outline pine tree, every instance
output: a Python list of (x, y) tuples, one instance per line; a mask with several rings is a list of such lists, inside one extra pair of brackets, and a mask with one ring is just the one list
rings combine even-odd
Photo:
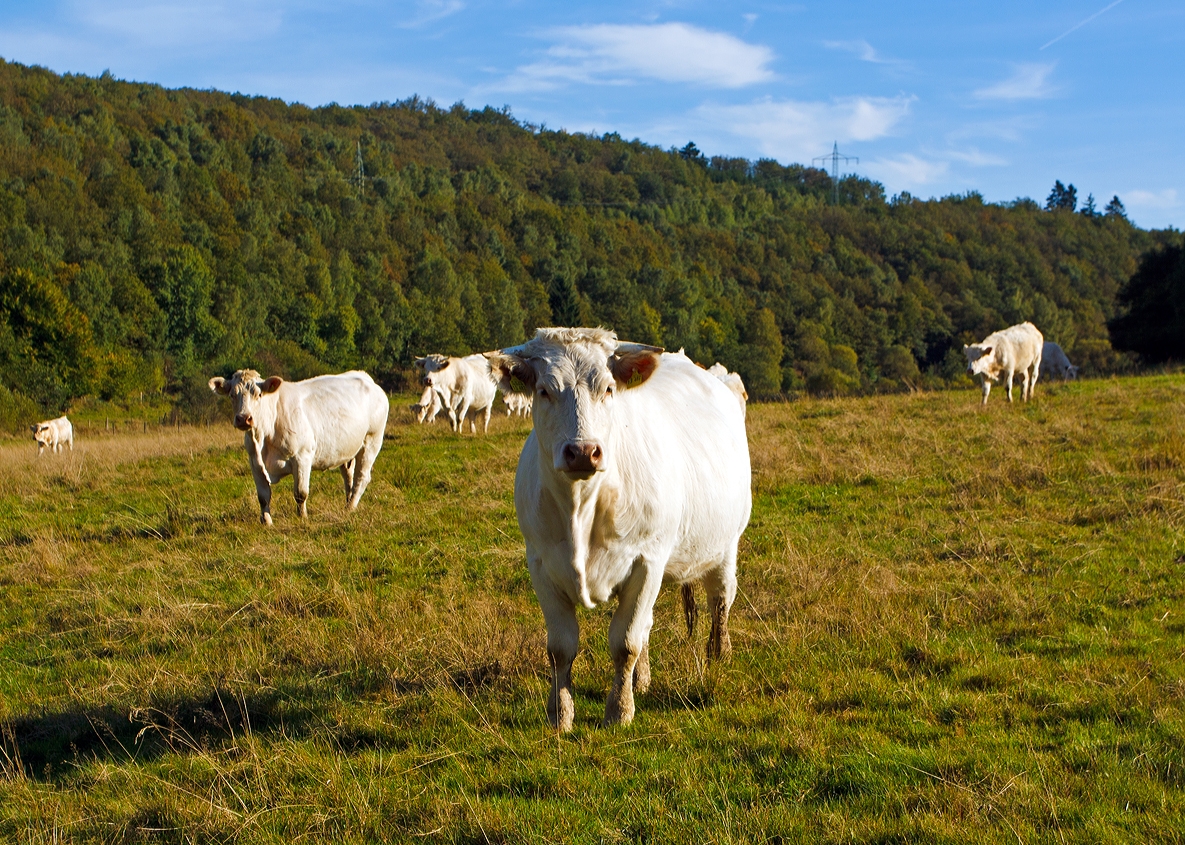
[(1104, 214), (1108, 217), (1115, 217), (1127, 220), (1126, 211), (1124, 205), (1116, 194), (1114, 195), (1104, 208)]
[(1074, 211), (1077, 204), (1077, 193), (1073, 183), (1066, 187), (1057, 179), (1044, 207), (1049, 211), (1058, 210), (1065, 210)]

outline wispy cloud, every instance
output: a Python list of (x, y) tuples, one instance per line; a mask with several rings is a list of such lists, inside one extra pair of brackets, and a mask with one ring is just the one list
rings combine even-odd
[(279, 29), (283, 14), (275, 3), (264, 2), (214, 3), (186, 2), (117, 2), (80, 4), (76, 9), (78, 19), (98, 32), (154, 46), (201, 46), (213, 42), (257, 40), (273, 34)]
[(865, 40), (855, 40), (853, 41), (824, 41), (823, 45), (828, 48), (853, 53), (859, 60), (879, 64), (899, 64), (899, 60), (891, 59), (881, 56), (871, 44)]
[(399, 24), (400, 28), (411, 29), (418, 28), (450, 16), (464, 9), (466, 4), (460, 0), (420, 0), (417, 4), (417, 14)]
[(1126, 206), (1133, 209), (1165, 210), (1176, 208), (1179, 204), (1177, 191), (1173, 189), (1164, 189), (1157, 191), (1135, 189), (1122, 193), (1122, 199)]
[(686, 23), (665, 23), (642, 25), (622, 25), (604, 24), (558, 28), (547, 33), (555, 42), (548, 50), (543, 61), (522, 66), (496, 87), (502, 90), (547, 90), (569, 83), (600, 84), (628, 84), (644, 79), (675, 83), (687, 83), (719, 88), (738, 88), (773, 79), (774, 75), (768, 67), (775, 55), (768, 47), (749, 43), (726, 33), (704, 29)]
[(703, 104), (696, 111), (694, 115), (706, 125), (752, 142), (765, 154), (780, 160), (805, 162), (825, 152), (833, 141), (870, 141), (888, 135), (908, 113), (914, 97), (900, 96), (895, 98), (863, 97), (842, 98), (831, 101), (805, 101), (764, 99), (744, 105)]
[(1056, 37), (1040, 47), (1039, 50), (1044, 50), (1056, 43), (1075, 31), (1121, 3), (1124, 0), (1113, 0), (1113, 2), (1071, 27), (1060, 35)]
[(973, 95), (979, 99), (1012, 101), (1030, 99), (1045, 99), (1056, 93), (1056, 88), (1050, 84), (1048, 78), (1055, 67), (1055, 63), (1026, 63), (1015, 65), (1013, 74), (1006, 79), (993, 85), (976, 90)]
[(880, 158), (870, 161), (867, 166), (867, 171), (872, 175), (887, 183), (906, 188), (916, 188), (931, 184), (945, 178), (949, 169), (949, 162), (937, 159), (925, 159), (913, 154), (904, 154), (891, 158)]
[(946, 158), (957, 161), (977, 167), (992, 167), (1007, 166), (1010, 162), (1002, 157), (982, 152), (978, 148), (972, 147), (965, 150), (950, 150), (945, 153)]

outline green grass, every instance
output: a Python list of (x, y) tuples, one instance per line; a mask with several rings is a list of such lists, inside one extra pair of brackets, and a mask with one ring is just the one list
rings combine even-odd
[(528, 425), (497, 417), (488, 437), (455, 437), (443, 426), (414, 426), (401, 399), (359, 513), (346, 515), (336, 472), (315, 476), (307, 524), (296, 522), (289, 481), (278, 488), (273, 529), (262, 529), (241, 440), (228, 425), (80, 439), (72, 457), (35, 459), (31, 441), (0, 448), (0, 839), (25, 842), (1122, 842), (1182, 842), (1185, 832), (1185, 377), (1175, 375), (1041, 387), (1033, 404), (979, 406), (976, 391), (751, 406), (748, 417), (754, 462), (754, 515), (742, 545), (731, 662), (706, 666), (703, 629), (688, 643), (674, 590), (663, 591), (651, 644), (654, 681), (629, 728), (599, 727), (612, 669), (605, 649), (609, 607), (582, 613), (582, 650), (575, 667), (577, 729), (559, 738), (546, 726), (544, 630), (524, 566), (511, 495), (514, 465)]

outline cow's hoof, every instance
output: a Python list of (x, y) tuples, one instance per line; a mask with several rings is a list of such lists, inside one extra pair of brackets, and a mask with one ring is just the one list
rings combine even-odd
[(554, 696), (548, 701), (548, 716), (549, 722), (559, 733), (567, 733), (573, 729), (574, 717), (574, 705), (570, 690), (561, 690), (558, 697)]
[(612, 696), (607, 704), (603, 724), (606, 727), (617, 725), (627, 725), (633, 722), (634, 715), (634, 707), (632, 699), (627, 702), (615, 700)]
[(271, 513), (264, 513), (261, 517), (261, 523), (266, 526), (270, 526), (274, 523), (270, 514)]

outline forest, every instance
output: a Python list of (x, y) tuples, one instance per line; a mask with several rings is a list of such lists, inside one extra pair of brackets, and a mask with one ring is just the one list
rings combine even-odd
[(963, 379), (962, 345), (1019, 320), (1031, 319), (1089, 373), (1108, 373), (1127, 360), (1112, 349), (1107, 321), (1116, 319), (1120, 290), (1152, 249), (1180, 245), (1177, 231), (1146, 231), (1130, 223), (1117, 199), (1100, 212), (1058, 182), (1048, 200), (989, 204), (976, 192), (924, 201), (854, 176), (842, 180), (836, 205), (827, 173), (810, 167), (702, 155), (693, 143), (669, 151), (611, 133), (595, 137), (526, 124), (505, 109), (444, 107), (418, 97), (366, 106), (312, 108), (275, 99), (72, 75), (0, 61), (0, 405), (57, 413), (84, 395), (117, 402), (150, 394), (184, 403), (204, 391), (206, 378), (246, 366), (292, 378), (351, 368), (364, 368), (389, 390), (407, 386), (413, 358), (430, 352), (462, 354), (516, 344), (544, 325), (603, 325), (627, 339), (679, 348), (704, 365), (719, 361), (743, 374), (752, 396), (861, 393), (941, 386)]

